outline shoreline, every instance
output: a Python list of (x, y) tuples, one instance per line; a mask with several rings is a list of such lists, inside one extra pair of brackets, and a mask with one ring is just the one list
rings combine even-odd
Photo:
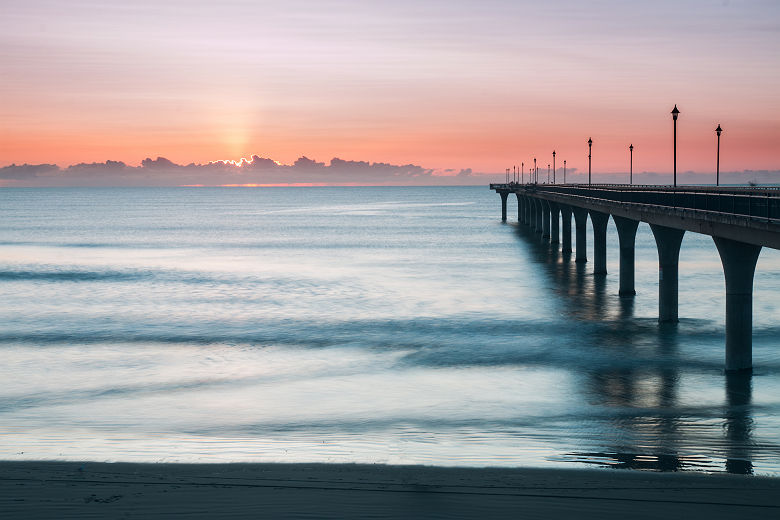
[(775, 518), (780, 516), (780, 478), (690, 472), (668, 473), (598, 469), (492, 468), (303, 463), (122, 463), (39, 461), (1, 461), (0, 466), (0, 517), (9, 518), (157, 518), (178, 515), (189, 518), (310, 518), (477, 518), (603, 518), (617, 515), (644, 518), (667, 516), (674, 518)]

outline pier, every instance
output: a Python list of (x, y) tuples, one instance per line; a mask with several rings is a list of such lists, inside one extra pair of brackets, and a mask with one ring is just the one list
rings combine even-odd
[(650, 225), (658, 250), (659, 272), (658, 318), (661, 323), (678, 322), (678, 267), (681, 242), (686, 230), (712, 236), (720, 256), (725, 276), (726, 302), (725, 370), (730, 371), (748, 371), (752, 369), (752, 298), (755, 267), (762, 247), (780, 249), (780, 189), (761, 187), (689, 187), (617, 185), (565, 185), (508, 183), (489, 185), (501, 196), (503, 221), (507, 220), (507, 199), (512, 193), (517, 197), (518, 220), (554, 244), (561, 244), (562, 254), (572, 253), (571, 221), (574, 216), (575, 232), (574, 252), (576, 262), (587, 262), (586, 243), (588, 218), (591, 222), (594, 246), (593, 259), (593, 275), (600, 276), (607, 275), (607, 228), (611, 216), (617, 230), (619, 243), (619, 295), (626, 298), (635, 295), (634, 274), (635, 249), (634, 244), (639, 221)]

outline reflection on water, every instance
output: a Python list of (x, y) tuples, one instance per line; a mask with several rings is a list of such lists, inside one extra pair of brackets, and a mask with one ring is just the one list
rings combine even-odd
[[(695, 453), (679, 453), (680, 444), (689, 452), (691, 440), (684, 437), (698, 435), (688, 427), (678, 402), (680, 371), (675, 365), (680, 343), (679, 324), (655, 324), (657, 353), (654, 359), (668, 361), (640, 366), (595, 368), (588, 371), (584, 383), (578, 387), (591, 403), (621, 411), (604, 417), (611, 427), (625, 432), (619, 438), (624, 441), (599, 452), (570, 452), (562, 460), (613, 468), (665, 471), (717, 469), (713, 459)], [(597, 343), (606, 348), (613, 348), (616, 356), (638, 355), (640, 335), (635, 318), (635, 296), (607, 295), (607, 276), (590, 273), (586, 263), (573, 262), (571, 253), (560, 253), (559, 244), (551, 244), (525, 226), (518, 226), (517, 236), (529, 242), (538, 264), (553, 281), (556, 294), (563, 296), (566, 312), (572, 319), (595, 322), (607, 322), (609, 326), (599, 332)], [(753, 420), (751, 412), (752, 373), (724, 373), (726, 397), (721, 418), (727, 451), (724, 471), (737, 474), (753, 474), (751, 454)], [(641, 439), (642, 443), (628, 444), (628, 439)]]
[(753, 423), (750, 409), (752, 392), (752, 373), (726, 373), (726, 400), (724, 430), (728, 445), (728, 450), (726, 464), (726, 470), (731, 473), (746, 474), (753, 474), (753, 469), (751, 458), (751, 448), (752, 442), (751, 438)]

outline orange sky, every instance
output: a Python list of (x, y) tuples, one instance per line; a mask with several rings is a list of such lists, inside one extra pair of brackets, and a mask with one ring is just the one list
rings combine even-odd
[(0, 164), (101, 162), (111, 158), (136, 166), (143, 158), (162, 156), (182, 164), (262, 155), (289, 164), (302, 155), (327, 162), (331, 157), (497, 173), (536, 156), (545, 168), (553, 148), (572, 167), (587, 169), (587, 138), (594, 138), (593, 171), (620, 172), (628, 170), (628, 144), (634, 143), (634, 171), (671, 172), (671, 107), (680, 107), (678, 171), (714, 171), (715, 125), (723, 125), (721, 170), (777, 169), (780, 157), (780, 37), (780, 4), (773, 2), (657, 2), (629, 7), (623, 2), (479, 2), (297, 2), (130, 2), (74, 3), (66, 9), (44, 1), (8, 2), (0, 19), (1, 71)]

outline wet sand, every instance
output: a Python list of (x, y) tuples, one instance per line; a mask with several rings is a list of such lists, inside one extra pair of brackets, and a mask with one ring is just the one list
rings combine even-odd
[(780, 478), (718, 474), (633, 472), (610, 470), (467, 468), (334, 464), (162, 464), (47, 462), (1, 462), (0, 467), (0, 518), (251, 518), (575, 518), (579, 519), (630, 518), (738, 519), (753, 518), (780, 518)]

